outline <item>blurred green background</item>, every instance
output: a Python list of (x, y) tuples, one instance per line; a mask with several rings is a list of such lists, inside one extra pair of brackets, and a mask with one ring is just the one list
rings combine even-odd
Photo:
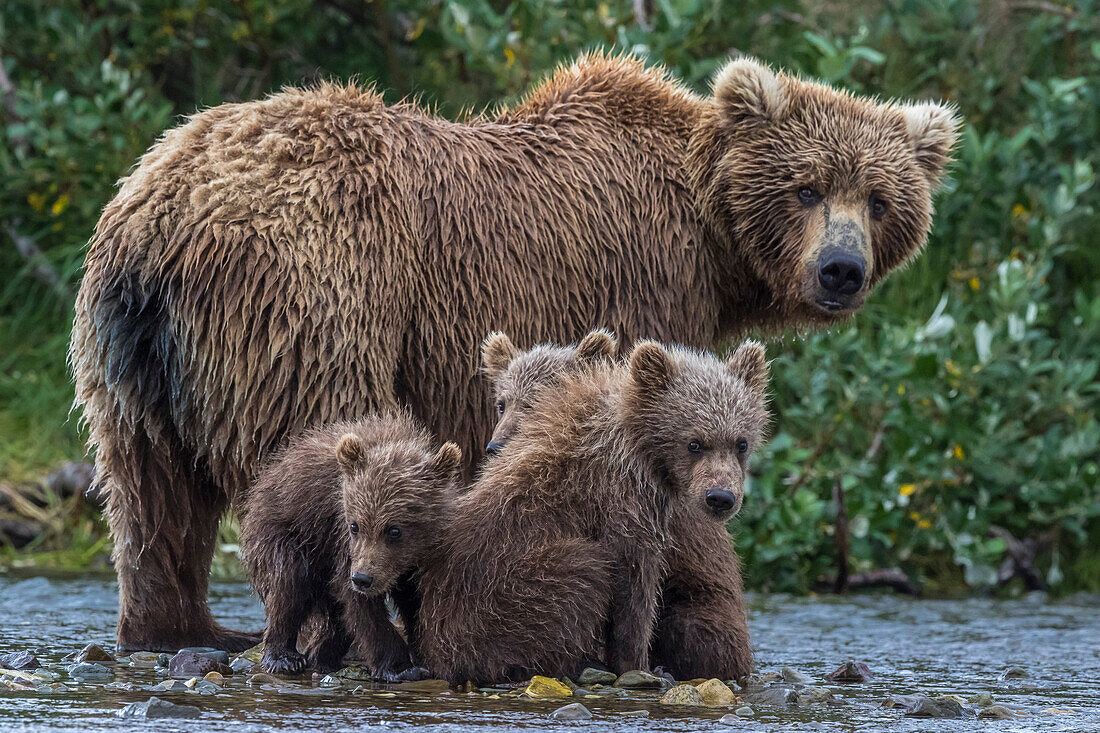
[[(1100, 261), (1097, 171), (1100, 162), (1100, 9), (1093, 0), (1064, 4), (1045, 0), (725, 3), (712, 0), (641, 0), (595, 3), (584, 0), (183, 0), (8, 0), (0, 6), (0, 178), (0, 496), (6, 516), (33, 516), (40, 534), (23, 549), (0, 548), (0, 564), (102, 568), (109, 548), (103, 523), (83, 501), (46, 493), (29, 503), (10, 498), (65, 461), (81, 458), (83, 443), (64, 360), (83, 248), (116, 182), (160, 133), (199, 108), (261, 96), (286, 85), (337, 77), (375, 84), (393, 101), (412, 95), (449, 117), (516, 98), (560, 63), (589, 48), (615, 48), (664, 65), (700, 92), (723, 60), (740, 51), (866, 95), (951, 99), (967, 120), (953, 173), (938, 201), (935, 229), (925, 254), (907, 271), (894, 276), (849, 325), (822, 333), (789, 335), (769, 348), (775, 360), (775, 435), (758, 458), (745, 510), (732, 526), (753, 588), (801, 592), (834, 571), (835, 484), (846, 490), (853, 572), (898, 567), (935, 594), (990, 589), (1007, 554), (1004, 530), (1034, 550), (1035, 572), (1056, 593), (1100, 589), (1100, 427), (1096, 415), (1100, 350)], [(232, 572), (232, 553), (219, 555), (219, 572)], [(232, 550), (232, 523), (222, 540)]]

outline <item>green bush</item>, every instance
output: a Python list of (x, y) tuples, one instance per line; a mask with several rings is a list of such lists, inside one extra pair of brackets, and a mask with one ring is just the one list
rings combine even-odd
[(0, 6), (0, 60), (12, 89), (0, 89), (0, 273), (0, 480), (22, 480), (82, 451), (63, 360), (83, 247), (114, 185), (159, 133), (199, 107), (258, 96), (290, 83), (353, 77), (376, 84), (393, 100), (414, 95), (452, 118), (518, 97), (557, 65), (590, 48), (618, 49), (664, 65), (699, 90), (728, 55), (742, 51), (865, 94), (952, 99), (967, 122), (953, 175), (942, 194), (928, 250), (907, 272), (895, 275), (852, 322), (823, 333), (789, 335), (770, 350), (775, 359), (774, 440), (757, 460), (746, 508), (733, 525), (752, 586), (806, 591), (817, 577), (833, 572), (834, 482), (844, 487), (850, 516), (853, 570), (898, 566), (940, 591), (991, 585), (1006, 548), (990, 527), (1043, 541), (1039, 567), (1054, 590), (1100, 589), (1100, 426), (1097, 421), (1100, 302), (1096, 171), (1100, 168), (1100, 27), (1096, 2), (1046, 3), (892, 0), (847, 5), (788, 0), (731, 5), (717, 0), (648, 0), (641, 19), (630, 1), (590, 3), (582, 0), (183, 0), (12, 0)]

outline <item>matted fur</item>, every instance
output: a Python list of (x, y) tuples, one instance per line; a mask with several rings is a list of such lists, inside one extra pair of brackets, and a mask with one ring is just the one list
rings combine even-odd
[[(746, 454), (733, 459), (730, 446), (741, 438), (758, 444), (768, 418), (763, 393), (751, 387), (763, 362), (759, 347), (750, 343), (738, 353), (756, 350), (762, 359), (724, 362), (706, 354), (644, 342), (635, 348), (628, 367), (599, 366), (563, 375), (555, 385), (541, 387), (504, 452), (488, 461), (471, 491), (456, 500), (439, 561), (430, 564), (423, 575), (422, 649), (429, 669), (454, 683), (526, 678), (532, 674), (573, 675), (594, 660), (605, 659), (614, 672), (649, 668), (648, 654), (664, 567), (669, 502), (680, 501), (703, 516), (706, 491), (717, 483), (736, 492), (742, 491)], [(707, 456), (687, 455), (692, 435), (707, 442)]]
[[(219, 518), (273, 447), (305, 427), (406, 405), (438, 435), (458, 437), (469, 457), (486, 441), (493, 421), (477, 373), (478, 343), (492, 329), (506, 330), (522, 347), (541, 341), (569, 343), (601, 323), (626, 340), (647, 337), (702, 346), (747, 329), (836, 320), (807, 303), (806, 274), (793, 263), (819, 246), (817, 217), (790, 204), (803, 174), (836, 186), (829, 194), (849, 212), (873, 184), (895, 196), (887, 220), (869, 225), (876, 280), (921, 249), (929, 226), (931, 188), (951, 150), (955, 117), (934, 104), (919, 108), (915, 125), (903, 106), (860, 98), (783, 75), (774, 75), (788, 96), (782, 120), (745, 123), (738, 99), (752, 103), (757, 84), (720, 74), (719, 97), (698, 97), (657, 69), (633, 60), (592, 55), (556, 72), (516, 107), (458, 124), (440, 119), (414, 104), (385, 105), (380, 94), (351, 85), (326, 84), (200, 112), (153, 145), (104, 211), (91, 242), (77, 301), (70, 360), (107, 500), (120, 587), (119, 648), (173, 650), (192, 644), (239, 650), (256, 637), (218, 628), (205, 605), (209, 564)], [(772, 72), (740, 60), (740, 71)]]
[[(261, 471), (243, 506), (240, 537), (242, 560), (263, 603), (268, 620), (263, 665), (266, 670), (286, 674), (300, 673), (309, 667), (325, 671), (337, 668), (353, 642), (376, 676), (387, 677), (406, 671), (418, 658), (416, 632), (419, 607), (419, 570), (435, 554), (461, 461), (457, 447), (449, 443), (435, 451), (431, 437), (407, 415), (397, 414), (332, 424), (307, 431), (274, 456)], [(409, 633), (408, 645), (391, 623), (384, 601), (390, 594)], [(319, 637), (306, 645), (298, 633), (312, 615), (319, 623)], [(353, 572), (367, 573), (375, 579), (367, 593), (355, 590), (350, 579)], [(402, 530), (399, 539), (386, 535), (393, 526)]]

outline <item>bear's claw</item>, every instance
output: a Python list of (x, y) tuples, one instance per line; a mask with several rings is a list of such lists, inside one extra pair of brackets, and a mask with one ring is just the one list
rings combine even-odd
[(302, 655), (296, 652), (286, 652), (278, 655), (272, 654), (265, 654), (261, 665), (264, 670), (272, 674), (281, 675), (297, 675), (302, 673), (306, 670), (307, 664), (306, 658)]

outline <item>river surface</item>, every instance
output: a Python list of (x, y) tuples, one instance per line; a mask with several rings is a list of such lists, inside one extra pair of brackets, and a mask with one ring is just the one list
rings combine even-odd
[[(1035, 596), (1014, 600), (917, 601), (885, 595), (846, 598), (758, 596), (751, 598), (750, 625), (760, 674), (792, 667), (833, 692), (833, 702), (778, 707), (744, 694), (754, 714), (728, 724), (718, 720), (733, 710), (661, 706), (656, 692), (631, 692), (618, 699), (582, 699), (594, 716), (583, 722), (556, 722), (550, 714), (567, 701), (538, 701), (479, 692), (417, 692), (369, 685), (366, 690), (354, 681), (332, 690), (306, 679), (253, 688), (247, 685), (248, 674), (230, 677), (216, 694), (148, 691), (166, 678), (164, 671), (111, 662), (112, 679), (70, 681), (62, 657), (92, 641), (112, 649), (118, 590), (112, 579), (23, 577), (0, 574), (0, 653), (29, 650), (70, 689), (58, 693), (0, 687), (0, 731), (69, 731), (128, 730), (245, 732), (274, 729), (331, 731), (425, 729), (439, 731), (468, 731), (499, 727), (530, 730), (772, 731), (776, 730), (835, 731), (1100, 731), (1100, 608), (1096, 597), (1080, 597), (1058, 602)], [(986, 692), (1015, 716), (1007, 720), (911, 718), (881, 704), (891, 695), (956, 695), (964, 700)], [(259, 628), (263, 620), (262, 608), (244, 583), (214, 584), (211, 595), (215, 616), (232, 627)], [(153, 696), (202, 709), (199, 720), (139, 720), (119, 718), (117, 712), (126, 704)], [(876, 676), (863, 684), (828, 683), (823, 676), (850, 658), (867, 664)], [(1027, 677), (1002, 679), (1003, 671), (1021, 666)]]

